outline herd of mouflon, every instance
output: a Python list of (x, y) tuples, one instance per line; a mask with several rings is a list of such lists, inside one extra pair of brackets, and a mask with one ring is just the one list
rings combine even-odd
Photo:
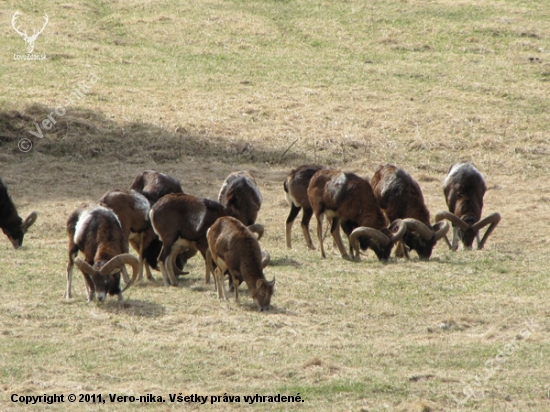
[[(262, 249), (259, 242), (264, 232), (263, 226), (255, 222), (263, 200), (254, 176), (246, 171), (234, 171), (223, 182), (217, 201), (186, 194), (176, 178), (149, 169), (138, 175), (128, 189), (108, 190), (96, 204), (81, 204), (67, 219), (68, 254), (66, 299), (71, 298), (72, 272), (75, 264), (83, 274), (88, 301), (105, 299), (107, 295), (116, 295), (122, 300), (122, 293), (137, 281), (154, 280), (151, 269), (160, 270), (165, 286), (177, 286), (179, 276), (186, 274), (185, 263), (199, 251), (204, 259), (206, 284), (213, 275), (218, 298), (228, 299), (225, 283), (225, 276), (237, 302), (239, 285), (244, 282), (260, 310), (269, 310), (276, 279), (267, 280), (263, 271), (270, 261), (270, 254)], [(284, 181), (284, 190), (290, 209), (286, 222), (286, 246), (291, 249), (291, 230), (297, 215), (302, 211), (301, 227), (308, 249), (315, 249), (309, 228), (311, 217), (315, 215), (317, 222), (317, 237), (322, 258), (326, 257), (323, 241), (323, 224), (325, 217), (335, 244), (344, 259), (360, 260), (360, 253), (370, 248), (380, 260), (387, 260), (395, 246), (395, 256), (408, 258), (413, 249), (421, 259), (429, 259), (436, 242), (443, 238), (451, 250), (457, 250), (461, 242), (464, 249), (471, 249), (475, 240), (477, 249), (481, 249), (501, 219), (497, 212), (482, 218), (483, 200), (487, 187), (482, 174), (469, 161), (451, 165), (443, 184), (443, 190), (448, 210), (437, 212), (433, 225), (419, 185), (405, 170), (389, 164), (380, 166), (369, 181), (355, 174), (318, 165), (303, 165), (291, 170)], [(38, 217), (34, 211), (24, 220), (19, 216), (4, 184), (0, 179), (0, 226), (16, 250), (22, 245), (24, 235)], [(341, 228), (348, 240), (349, 248), (342, 242)], [(130, 244), (138, 256), (128, 253)], [(132, 268), (131, 276), (127, 273), (126, 264)], [(479, 232), (488, 225), (482, 237)], [(451, 241), (447, 235), (452, 227)], [(125, 284), (121, 290), (121, 275)]]

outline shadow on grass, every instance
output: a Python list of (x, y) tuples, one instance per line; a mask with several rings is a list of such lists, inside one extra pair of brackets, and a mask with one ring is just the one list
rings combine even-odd
[[(211, 136), (208, 130), (188, 130), (182, 126), (171, 130), (153, 124), (140, 122), (119, 123), (107, 118), (104, 113), (76, 107), (69, 107), (63, 116), (55, 115), (55, 109), (39, 104), (33, 104), (20, 111), (0, 111), (0, 147), (4, 153), (15, 155), (27, 155), (18, 148), (21, 139), (28, 139), (32, 144), (32, 151), (59, 157), (72, 156), (84, 159), (109, 156), (125, 161), (135, 158), (152, 160), (158, 163), (175, 161), (183, 156), (215, 158), (222, 162), (229, 163), (261, 162), (278, 163), (299, 160), (304, 163), (311, 160), (298, 153), (286, 153), (286, 148), (271, 146), (267, 142), (255, 143), (228, 136)], [(48, 116), (56, 122), (48, 120)]]
[[(204, 284), (204, 276), (198, 276), (190, 274), (184, 275), (176, 276), (178, 283), (176, 286), (165, 286), (163, 279), (161, 274), (156, 273), (156, 276), (154, 275), (155, 280), (144, 280), (141, 282), (135, 284), (131, 287), (146, 288), (166, 288), (171, 287), (182, 288), (186, 288), (197, 291), (205, 291), (209, 289), (207, 285)], [(213, 285), (213, 282), (210, 283)]]
[(112, 300), (106, 302), (102, 305), (98, 305), (97, 307), (102, 309), (109, 313), (116, 314), (125, 314), (130, 316), (152, 318), (164, 316), (165, 312), (164, 306), (151, 302), (129, 299), (121, 302)]
[(283, 257), (279, 258), (271, 259), (269, 264), (268, 267), (273, 266), (282, 266), (301, 267), (302, 263), (294, 259)]

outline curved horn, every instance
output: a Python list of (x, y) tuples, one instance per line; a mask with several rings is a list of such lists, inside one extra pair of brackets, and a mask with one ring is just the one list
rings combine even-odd
[(478, 245), (478, 249), (483, 249), (485, 243), (492, 232), (500, 221), (501, 217), (500, 214), (495, 212), (483, 219), (473, 225), (472, 228), (478, 230), (482, 228), (488, 224), (491, 224), (485, 233), (482, 239)]
[(447, 211), (441, 211), (437, 213), (435, 217), (435, 221), (438, 222), (445, 219), (450, 221), (453, 225), (458, 226), (461, 230), (465, 231), (469, 229), (470, 227), (469, 225), (457, 216)]
[(96, 274), (98, 272), (94, 268), (85, 261), (79, 258), (76, 258), (74, 262), (77, 267), (84, 273), (89, 274), (87, 275), (92, 276)]
[(353, 230), (349, 237), (350, 244), (356, 251), (359, 256), (360, 250), (358, 242), (360, 236), (366, 236), (372, 238), (377, 241), (384, 246), (387, 246), (391, 240), (383, 233), (375, 229), (368, 227), (360, 227)]
[[(188, 258), (192, 257), (197, 253), (196, 249), (191, 250), (191, 248), (185, 249), (180, 246), (178, 247), (174, 246), (170, 255), (169, 256), (171, 267), (173, 268), (175, 277), (176, 276), (186, 275), (190, 273), (184, 270), (180, 270), (180, 269), (177, 265), (177, 258), (181, 255), (185, 255), (185, 261), (187, 262)], [(185, 264), (182, 268), (184, 269)]]
[[(442, 238), (446, 235), (450, 228), (450, 227), (449, 223), (445, 221), (444, 223), (443, 221), (441, 227), (437, 230), (435, 231), (434, 236), (436, 241), (437, 241)], [(435, 229), (435, 224), (434, 227)]]
[(138, 275), (139, 270), (139, 260), (134, 256), (130, 254), (121, 254), (116, 256), (106, 263), (99, 271), (100, 275), (105, 276), (122, 267), (122, 265), (129, 264), (132, 266), (132, 276), (129, 283), (126, 285), (122, 291), (123, 292), (129, 288), (135, 281)]
[(21, 227), (23, 233), (26, 233), (29, 227), (33, 225), (37, 218), (37, 213), (33, 211), (33, 212), (29, 214), (23, 223)]
[(270, 254), (265, 250), (261, 250), (262, 259), (261, 260), (261, 264), (262, 268), (263, 268), (267, 267), (270, 262)]
[(249, 226), (246, 227), (251, 231), (251, 232), (256, 233), (258, 237), (257, 238), (259, 241), (262, 237), (264, 232), (264, 226), (260, 224), (256, 223)]
[(407, 223), (404, 221), (400, 219), (396, 219), (390, 226), (390, 230), (391, 230), (397, 225), (398, 230), (392, 236), (390, 240), (390, 241), (394, 243), (402, 239), (405, 234), (407, 230)]
[(472, 229), (477, 232), (478, 231), (489, 224), (494, 223), (494, 224), (498, 224), (501, 218), (500, 214), (496, 212), (492, 214), (479, 221), (472, 225)]
[(422, 222), (416, 219), (412, 218), (408, 218), (403, 220), (405, 222), (408, 231), (416, 231), (423, 239), (428, 240), (434, 236), (434, 232), (426, 225)]

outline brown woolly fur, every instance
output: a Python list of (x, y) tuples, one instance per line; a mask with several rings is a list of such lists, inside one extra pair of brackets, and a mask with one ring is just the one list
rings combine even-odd
[(390, 222), (396, 219), (411, 218), (415, 218), (426, 225), (430, 225), (430, 214), (425, 204), (421, 189), (417, 182), (404, 170), (388, 164), (389, 165), (380, 166), (376, 171), (370, 182), (380, 206), (384, 211)]
[(325, 167), (318, 165), (302, 165), (292, 170), (285, 179), (283, 185), (288, 205), (291, 209), (286, 221), (286, 239), (287, 247), (291, 249), (291, 232), (293, 223), (300, 210), (302, 210), (302, 216), (301, 227), (307, 244), (310, 249), (314, 249), (313, 243), (309, 231), (309, 223), (313, 214), (313, 210), (308, 197), (307, 190), (312, 177), (319, 170)]
[(151, 205), (167, 194), (174, 193), (184, 193), (178, 180), (165, 174), (151, 170), (147, 170), (138, 174), (129, 188), (142, 194), (150, 201)]
[(109, 208), (114, 211), (118, 218), (124, 233), (128, 237), (131, 232), (144, 232), (150, 228), (149, 215), (149, 203), (145, 197), (134, 191), (124, 190), (110, 190), (99, 199), (99, 204)]
[[(223, 283), (225, 271), (228, 270), (231, 276), (233, 285), (237, 285), (237, 277), (242, 278), (248, 287), (251, 296), (258, 304), (261, 311), (269, 310), (271, 297), (273, 295), (275, 280), (269, 282), (264, 278), (261, 249), (255, 235), (246, 228), (238, 219), (231, 217), (221, 217), (209, 228), (207, 237), (209, 249), (214, 263), (218, 266), (216, 270), (216, 282), (219, 299), (226, 295)], [(238, 287), (234, 287), (235, 291), (235, 300), (238, 301)]]
[[(321, 250), (322, 256), (326, 257), (322, 241), (322, 222), (325, 215), (331, 220), (331, 233), (343, 257), (348, 257), (340, 235), (340, 224), (345, 234), (349, 237), (353, 230), (359, 227), (367, 227), (391, 235), (387, 228), (387, 220), (381, 209), (368, 181), (352, 173), (335, 170), (322, 169), (316, 172), (311, 179), (307, 192), (309, 201), (317, 220), (318, 228), (317, 232)], [(362, 237), (361, 246), (363, 250), (370, 246), (376, 250), (381, 259), (387, 259), (391, 250), (392, 244), (379, 248)]]
[[(430, 214), (425, 204), (423, 195), (419, 185), (406, 170), (387, 164), (378, 168), (370, 181), (376, 198), (388, 219), (392, 222), (398, 219), (406, 219), (407, 231), (403, 239), (408, 248), (417, 252), (420, 258), (425, 259), (429, 258), (436, 243), (440, 239), (447, 233), (450, 225), (446, 222), (438, 223), (433, 226), (430, 221)], [(396, 256), (408, 256), (408, 252), (401, 243), (396, 251)]]
[(128, 252), (128, 244), (118, 219), (113, 211), (102, 206), (85, 204), (77, 208), (69, 217), (66, 225), (68, 238), (68, 260), (66, 276), (67, 280), (67, 286), (65, 296), (68, 299), (72, 298), (72, 277), (74, 265), (79, 252), (84, 253), (84, 260), (90, 267), (90, 273), (84, 270), (82, 272), (86, 285), (88, 301), (93, 300), (96, 293), (101, 301), (107, 292), (112, 295), (118, 295), (122, 299), (120, 287), (120, 271), (114, 274), (110, 273), (103, 275), (99, 273), (105, 264), (117, 256)]
[[(541, 412), (549, 409), (550, 296), (550, 1), (546, 0), (116, 0), (6, 0), (0, 3), (0, 175), (22, 219), (35, 210), (39, 216), (17, 251), (0, 232), (0, 411), (139, 412), (193, 411), (406, 412)], [(252, 172), (264, 199), (256, 220), (266, 228), (259, 244), (271, 257), (264, 276), (277, 281), (268, 312), (259, 312), (247, 286), (241, 284), (239, 302), (219, 300), (213, 282), (205, 283), (204, 262), (199, 253), (188, 261), (176, 287), (164, 287), (161, 277), (129, 287), (120, 303), (114, 298), (88, 303), (80, 272), (75, 268), (72, 299), (66, 300), (67, 218), (83, 202), (94, 203), (111, 188), (126, 189), (145, 170), (158, 171), (179, 181), (184, 192), (199, 198), (217, 199), (223, 180), (235, 170)], [(452, 163), (472, 162), (487, 182), (481, 219), (497, 211), (503, 217), (483, 249), (451, 251), (442, 240), (435, 245), (429, 260), (393, 258), (381, 263), (371, 248), (361, 252), (361, 261), (343, 260), (330, 235), (323, 233), (326, 259), (306, 245), (302, 230), (293, 229), (287, 249), (284, 227), (290, 211), (282, 184), (293, 168), (315, 164), (351, 173), (369, 181), (380, 164), (392, 164), (407, 171), (419, 184), (433, 224), (438, 211), (448, 211), (442, 186)], [(26, 44), (10, 25), (16, 10), (20, 32), (41, 28), (45, 12), (50, 21), (38, 38), (33, 52), (46, 60), (21, 60)], [(65, 395), (65, 403), (27, 405), (10, 400), (12, 396)], [(221, 396), (219, 403), (171, 402), (169, 395)], [(243, 396), (300, 396), (303, 402), (245, 402)], [(107, 403), (67, 402), (67, 395), (103, 394)], [(136, 402), (110, 402), (107, 394), (138, 397)], [(166, 402), (139, 402), (139, 395), (162, 396)], [(18, 148), (24, 137), (33, 144), (29, 153)], [(314, 246), (319, 249), (314, 218), (310, 225)], [(240, 402), (223, 402), (223, 395), (240, 396)]]
[(235, 217), (239, 220), (246, 226), (254, 224), (256, 220), (262, 201), (262, 197), (259, 189), (253, 175), (246, 171), (233, 172), (227, 177), (223, 183), (218, 196), (218, 200), (226, 209), (228, 214)]

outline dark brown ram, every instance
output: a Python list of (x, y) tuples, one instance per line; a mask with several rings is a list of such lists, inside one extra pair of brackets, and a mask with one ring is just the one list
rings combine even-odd
[(8, 193), (7, 188), (0, 178), (0, 227), (12, 244), (15, 249), (19, 248), (22, 245), (24, 236), (29, 228), (36, 220), (37, 216), (37, 212), (31, 212), (24, 221), (19, 215), (13, 202)]
[(308, 197), (317, 220), (317, 232), (322, 256), (326, 257), (323, 245), (322, 234), (322, 222), (325, 216), (332, 218), (331, 233), (343, 258), (349, 258), (340, 235), (340, 225), (348, 237), (350, 244), (350, 253), (353, 259), (359, 259), (360, 249), (365, 250), (370, 247), (381, 261), (389, 258), (393, 245), (402, 238), (406, 230), (406, 224), (399, 220), (394, 222), (388, 228), (388, 222), (375, 197), (371, 186), (368, 181), (354, 174), (337, 170), (329, 170), (323, 169), (315, 173), (310, 182), (308, 189)]
[[(162, 247), (159, 257), (159, 264), (163, 277), (165, 286), (177, 286), (173, 255), (184, 249), (198, 250), (206, 260), (206, 253), (208, 246), (206, 237), (207, 231), (214, 222), (220, 217), (229, 215), (229, 211), (223, 205), (216, 201), (184, 194), (170, 194), (163, 197), (151, 208), (150, 219), (154, 230), (162, 242)], [(256, 230), (261, 237), (263, 228), (255, 229), (256, 225), (252, 225), (250, 230)], [(206, 267), (206, 281), (209, 281), (210, 271)]]
[[(450, 250), (457, 250), (460, 239), (465, 249), (471, 249), (475, 238), (477, 242), (477, 248), (482, 250), (488, 238), (500, 221), (500, 214), (496, 212), (482, 219), (483, 199), (487, 189), (485, 179), (472, 163), (465, 162), (452, 165), (444, 182), (443, 189), (447, 205), (449, 210), (436, 213), (436, 221), (449, 220), (453, 227), (453, 235), (451, 244), (446, 237)], [(481, 239), (479, 231), (487, 225), (490, 225)]]
[[(160, 251), (160, 242), (153, 230), (149, 218), (150, 204), (147, 198), (134, 190), (122, 190), (116, 189), (109, 191), (103, 195), (99, 201), (99, 204), (112, 210), (118, 218), (125, 236), (127, 240), (138, 253), (140, 264), (139, 268), (138, 281), (142, 280), (145, 266), (147, 279), (154, 280), (150, 271), (148, 263), (154, 268), (157, 266), (157, 258)], [(129, 282), (128, 276), (124, 270), (122, 273), (124, 277), (125, 283)], [(158, 247), (154, 244), (155, 240), (159, 245)]]
[(251, 173), (247, 171), (237, 171), (229, 174), (223, 183), (218, 196), (218, 200), (226, 209), (228, 214), (238, 219), (246, 226), (252, 225), (256, 222), (257, 216), (263, 200), (255, 179)]
[(291, 249), (291, 232), (294, 221), (301, 209), (302, 215), (301, 226), (303, 234), (309, 249), (315, 250), (309, 231), (309, 225), (313, 212), (307, 193), (307, 190), (311, 179), (316, 172), (322, 169), (326, 169), (326, 167), (318, 165), (302, 165), (292, 170), (284, 181), (284, 189), (287, 202), (291, 208), (286, 221), (286, 230), (285, 234), (287, 247)]
[[(67, 281), (66, 298), (71, 299), (72, 274), (75, 263), (82, 272), (86, 285), (88, 301), (92, 301), (96, 292), (98, 300), (102, 301), (108, 295), (117, 295), (119, 300), (123, 299), (122, 293), (134, 283), (137, 277), (139, 262), (136, 257), (128, 254), (128, 244), (119, 221), (113, 211), (102, 206), (96, 205), (83, 205), (75, 210), (69, 217), (67, 223), (69, 261), (67, 268)], [(120, 271), (125, 264), (131, 264), (133, 271), (131, 280), (122, 291), (120, 288)], [(84, 260), (77, 258), (79, 250), (84, 253)]]
[[(416, 251), (421, 259), (429, 259), (433, 249), (438, 240), (445, 236), (449, 229), (449, 224), (445, 222), (436, 223), (432, 226), (430, 222), (430, 214), (425, 204), (422, 192), (418, 183), (404, 170), (393, 165), (387, 164), (378, 168), (370, 181), (375, 195), (390, 222), (401, 218), (407, 225), (407, 230), (402, 240), (408, 248)], [(401, 251), (398, 256), (408, 256), (407, 249), (401, 245)]]
[[(168, 194), (177, 193), (184, 193), (179, 181), (175, 178), (166, 174), (152, 170), (145, 170), (137, 175), (130, 188), (143, 195), (147, 198), (152, 207), (159, 199)], [(144, 266), (147, 280), (154, 280), (150, 268), (158, 269), (158, 257), (163, 244), (152, 230), (145, 233), (145, 242), (148, 246), (144, 250)], [(187, 261), (196, 254), (196, 250), (187, 249), (183, 251), (175, 257), (176, 259), (175, 269), (178, 274), (188, 274), (178, 268), (184, 268)], [(139, 279), (143, 278), (141, 272)]]

